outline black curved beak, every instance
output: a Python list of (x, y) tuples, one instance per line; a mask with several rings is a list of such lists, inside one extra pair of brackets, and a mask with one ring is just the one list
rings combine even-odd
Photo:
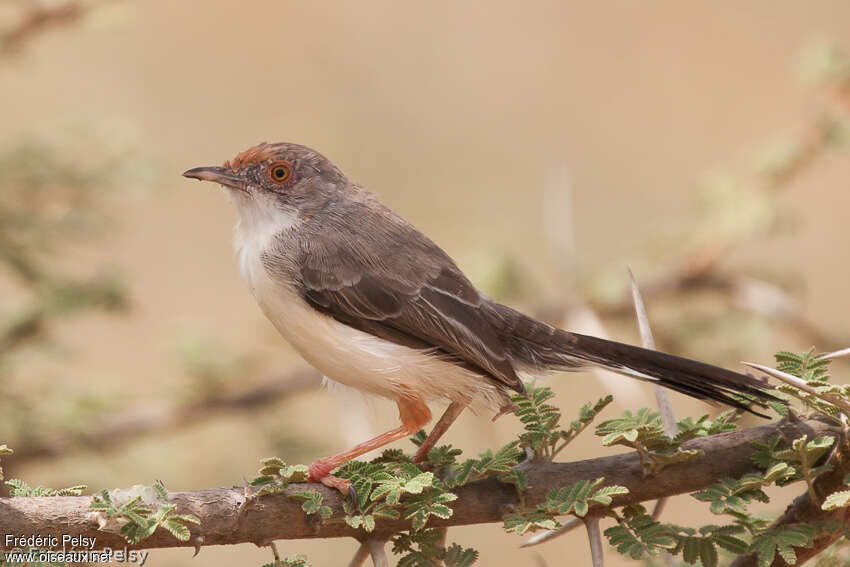
[(236, 175), (228, 168), (216, 166), (210, 166), (206, 167), (199, 167), (188, 170), (181, 174), (185, 177), (218, 183), (224, 186), (245, 191), (245, 181)]

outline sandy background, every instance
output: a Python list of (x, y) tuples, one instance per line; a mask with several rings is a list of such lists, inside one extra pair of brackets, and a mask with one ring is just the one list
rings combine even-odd
[[(173, 356), (174, 337), (187, 325), (204, 331), (232, 351), (250, 353), (261, 361), (257, 375), (301, 364), (259, 312), (237, 274), (230, 241), (234, 212), (220, 191), (179, 177), (187, 167), (218, 164), (258, 141), (295, 141), (316, 147), (440, 243), (474, 279), (483, 277), (485, 259), (508, 252), (530, 271), (541, 304), (561, 294), (552, 256), (545, 247), (543, 183), (548, 171), (567, 169), (573, 190), (575, 261), (583, 269), (641, 264), (639, 241), (691, 215), (698, 177), (710, 167), (746, 159), (758, 144), (799, 128), (819, 106), (811, 88), (796, 79), (793, 66), (800, 49), (819, 37), (846, 39), (850, 33), (850, 4), (843, 2), (631, 2), (438, 3), (434, 4), (183, 1), (150, 0), (109, 5), (78, 25), (46, 34), (0, 67), (3, 126), (0, 143), (10, 145), (24, 136), (40, 136), (73, 147), (77, 131), (107, 131), (131, 148), (149, 175), (126, 179), (130, 190), (113, 203), (114, 222), (94, 248), (69, 253), (68, 262), (118, 265), (130, 284), (134, 309), (126, 318), (86, 317), (63, 323), (59, 335), (72, 354), (72, 363), (40, 362), (38, 378), (60, 393), (102, 388), (127, 405), (174, 395), (178, 375)], [(276, 450), (268, 442), (269, 431), (278, 431), (292, 461), (306, 461), (346, 446), (334, 416), (339, 406), (327, 392), (315, 392), (258, 415), (228, 417), (161, 438), (150, 438), (107, 456), (84, 455), (15, 472), (29, 480), (52, 484), (86, 482), (94, 489), (162, 480), (172, 490), (230, 485), (254, 474), (258, 460)], [(782, 205), (799, 213), (795, 234), (740, 247), (730, 264), (744, 266), (756, 261), (779, 270), (791, 255), (808, 256), (798, 271), (803, 311), (829, 333), (846, 333), (850, 274), (847, 252), (850, 162), (834, 151), (786, 191)], [(566, 552), (575, 566), (590, 562), (583, 532), (534, 550), (518, 550), (519, 538), (502, 535), (497, 525), (450, 530), (450, 538), (481, 550), (481, 565), (560, 565)], [(149, 566), (259, 564), (272, 560), (269, 551), (246, 545), (207, 549), (192, 563), (190, 550), (153, 551)], [(510, 440), (517, 424), (465, 416), (447, 439), (473, 452)], [(281, 553), (306, 553), (316, 566), (346, 564), (357, 545), (352, 540), (281, 542)], [(553, 382), (568, 416), (579, 403), (603, 394), (603, 387), (588, 374), (557, 377)], [(365, 410), (372, 431), (393, 424), (393, 407), (380, 401)], [(604, 454), (590, 434), (576, 442), (569, 459)], [(686, 498), (670, 507), (669, 521), (693, 521)], [(809, 346), (785, 343), (752, 353), (751, 358), (768, 361), (771, 350)], [(677, 411), (696, 413), (705, 407), (676, 397)]]

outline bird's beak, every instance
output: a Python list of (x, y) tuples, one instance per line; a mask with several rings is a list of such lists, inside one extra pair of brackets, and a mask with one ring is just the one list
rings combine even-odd
[(233, 173), (229, 168), (216, 166), (209, 166), (207, 167), (199, 167), (188, 170), (183, 173), (184, 177), (213, 182), (218, 183), (224, 186), (245, 191), (246, 185), (245, 181), (241, 178)]

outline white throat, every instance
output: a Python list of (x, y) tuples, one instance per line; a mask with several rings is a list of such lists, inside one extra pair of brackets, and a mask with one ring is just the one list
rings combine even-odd
[(233, 200), (238, 210), (239, 218), (234, 228), (234, 247), (236, 251), (241, 275), (251, 284), (252, 278), (252, 272), (257, 269), (262, 269), (261, 257), (274, 238), (282, 232), (292, 229), (298, 222), (298, 212), (292, 208), (283, 208), (260, 195), (253, 198), (240, 192), (230, 191)]

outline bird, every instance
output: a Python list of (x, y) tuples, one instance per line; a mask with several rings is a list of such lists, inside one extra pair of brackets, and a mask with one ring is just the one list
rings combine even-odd
[(363, 454), (418, 432), (432, 420), (429, 402), (449, 404), (413, 457), (415, 462), (422, 462), (463, 410), (495, 412), (494, 418), (513, 409), (512, 393), (525, 394), (523, 377), (597, 366), (628, 377), (658, 384), (693, 397), (758, 413), (734, 395), (743, 394), (762, 407), (773, 398), (765, 384), (747, 375), (666, 353), (560, 329), (500, 303), (477, 290), (449, 255), (422, 232), (381, 202), (374, 193), (349, 179), (334, 163), (315, 150), (297, 143), (262, 143), (242, 151), (221, 166), (198, 167), (184, 171), (183, 176), (224, 186), (239, 213), (233, 237), (240, 272), (263, 313), (299, 354), (329, 380), (396, 402), (401, 425), (337, 455), (318, 459), (309, 466), (309, 479), (348, 493), (351, 483), (332, 474), (335, 469)]

